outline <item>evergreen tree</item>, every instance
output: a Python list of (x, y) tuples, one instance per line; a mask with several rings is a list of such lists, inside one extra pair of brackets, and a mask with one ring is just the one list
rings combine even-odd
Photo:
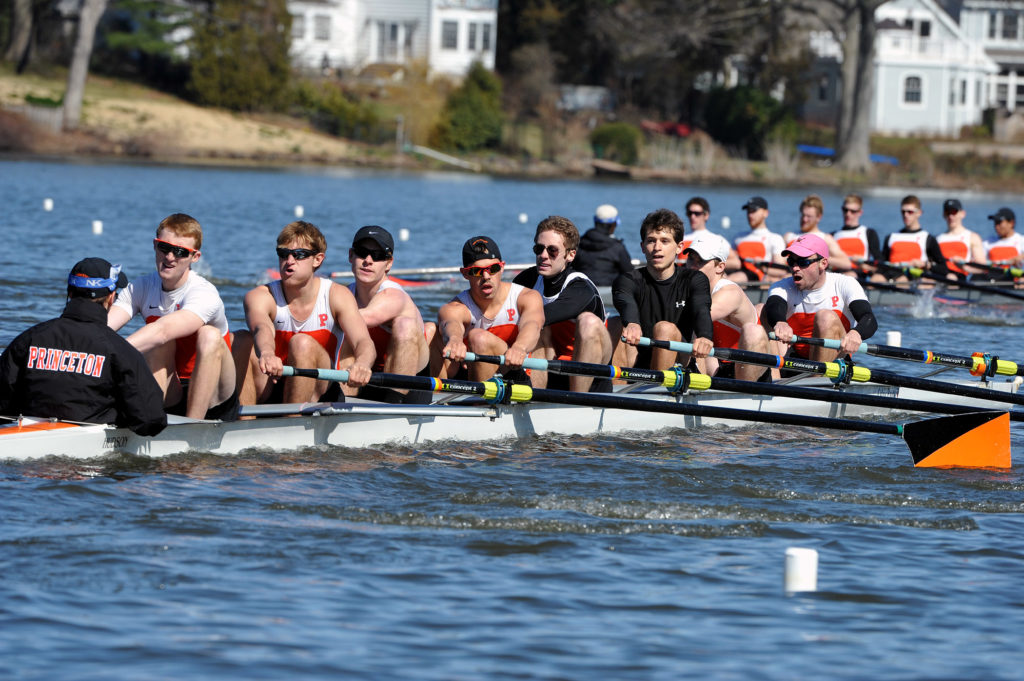
[(287, 105), (290, 74), (289, 58), (291, 21), (285, 0), (218, 0), (198, 19), (191, 54), (191, 90), (199, 103), (240, 111), (279, 110)]
[(464, 151), (471, 151), (483, 148), (495, 148), (501, 143), (503, 116), (501, 104), (501, 80), (479, 62), (475, 62), (470, 68), (462, 85), (450, 94), (441, 115), (441, 119), (434, 131), (431, 143), (444, 149)]

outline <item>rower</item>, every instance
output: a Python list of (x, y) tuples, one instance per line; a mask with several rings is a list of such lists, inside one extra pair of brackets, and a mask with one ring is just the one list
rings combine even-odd
[[(428, 335), (433, 336), (434, 324), (430, 322), (427, 333), (420, 312), (409, 294), (388, 276), (393, 265), (394, 243), (392, 235), (381, 226), (364, 226), (355, 233), (348, 257), (355, 280), (347, 286), (355, 299), (376, 350), (376, 362), (372, 367), (374, 371), (410, 375), (415, 375), (427, 367), (429, 359)], [(343, 385), (344, 394), (390, 402), (430, 403), (432, 394), (424, 391), (395, 390), (368, 385), (359, 389)], [(340, 347), (339, 362), (344, 368), (354, 356), (354, 349), (347, 337)]]
[(988, 261), (995, 265), (1004, 265), (1018, 267), (1024, 265), (1024, 236), (1015, 232), (1015, 214), (1009, 207), (1002, 207), (987, 217), (992, 220), (996, 238), (985, 241), (984, 245)]
[(618, 276), (633, 269), (632, 262), (626, 247), (619, 238), (613, 235), (620, 222), (619, 213), (615, 207), (609, 204), (604, 204), (597, 207), (593, 220), (594, 226), (585, 233), (580, 240), (575, 265), (576, 270), (585, 274), (598, 286), (610, 286)]
[(987, 260), (985, 249), (980, 236), (963, 225), (963, 219), (967, 215), (959, 199), (952, 198), (946, 200), (943, 204), (943, 213), (947, 226), (947, 231), (936, 238), (949, 270), (964, 278), (973, 273), (980, 273), (988, 270), (970, 267), (964, 263), (972, 262), (985, 264)]
[(622, 319), (623, 329), (620, 340), (613, 351), (613, 364), (618, 366), (666, 369), (678, 361), (689, 365), (690, 356), (659, 348), (652, 351), (649, 346), (636, 346), (642, 337), (658, 340), (693, 342), (693, 356), (699, 360), (707, 357), (713, 348), (713, 329), (711, 317), (711, 293), (707, 276), (699, 271), (676, 267), (675, 263), (681, 251), (685, 232), (682, 220), (672, 210), (660, 209), (647, 214), (640, 227), (641, 245), (646, 261), (646, 265), (618, 278), (613, 286), (613, 301)]
[[(544, 305), (544, 324), (537, 347), (531, 356), (546, 359), (572, 360), (580, 362), (607, 364), (612, 355), (612, 342), (605, 324), (606, 314), (605, 307), (598, 289), (586, 275), (573, 269), (579, 238), (578, 230), (572, 221), (560, 216), (550, 216), (539, 223), (536, 229), (533, 250), (536, 256), (536, 266), (526, 269), (514, 278), (513, 283), (535, 290), (541, 295)], [(548, 372), (532, 371), (531, 382), (534, 387), (557, 387), (564, 390), (559, 373), (549, 378)], [(570, 376), (567, 382), (567, 388), (580, 392), (590, 391), (594, 377), (582, 376)]]
[(716, 237), (724, 242), (730, 256), (726, 262), (726, 270), (730, 272), (738, 271), (743, 267), (738, 255), (724, 236), (716, 235), (708, 230), (707, 223), (710, 218), (710, 205), (704, 197), (695, 196), (686, 201), (686, 216), (689, 223), (688, 239), (684, 237), (683, 246), (684, 252), (677, 261), (677, 266), (686, 267), (686, 258), (685, 251), (689, 246), (693, 239), (700, 235), (707, 235)]
[(742, 261), (743, 269), (730, 275), (730, 279), (737, 282), (756, 281), (771, 282), (782, 278), (783, 269), (766, 267), (760, 263), (772, 263), (778, 265), (786, 265), (781, 253), (786, 244), (780, 235), (768, 230), (766, 220), (769, 215), (768, 204), (763, 197), (753, 196), (743, 206), (751, 232), (736, 239), (734, 243), (735, 249)]
[[(504, 265), (498, 246), (489, 236), (478, 236), (467, 239), (462, 250), (462, 275), (469, 283), (469, 288), (441, 307), (438, 316), (437, 332), (431, 346), (431, 373), (441, 378), (455, 378), (468, 350), (480, 355), (504, 355), (503, 370), (514, 375), (520, 373), (523, 362), (538, 344), (544, 321), (543, 300), (538, 292), (518, 284), (501, 281)], [(492, 378), (498, 366), (474, 361), (467, 367), (470, 380), (480, 381)]]
[[(761, 322), (782, 344), (791, 344), (795, 335), (841, 340), (841, 353), (855, 354), (863, 340), (871, 337), (877, 329), (877, 323), (870, 304), (861, 285), (856, 279), (829, 272), (828, 248), (826, 243), (815, 234), (803, 234), (783, 252), (794, 275), (777, 283), (770, 289), (768, 298), (761, 312)], [(839, 355), (840, 351), (817, 346), (809, 348), (804, 344), (787, 349), (796, 355), (816, 361), (831, 361)]]
[(143, 316), (146, 324), (126, 338), (143, 353), (164, 393), (168, 413), (199, 419), (223, 419), (237, 412), (236, 373), (230, 347), (231, 339), (223, 302), (215, 286), (190, 268), (201, 258), (203, 234), (199, 222), (188, 214), (176, 213), (163, 219), (158, 226), (153, 244), (156, 262), (156, 271), (132, 281), (118, 296), (108, 315), (108, 325), (116, 331), (135, 316)]
[[(716, 348), (726, 348), (765, 353), (770, 351), (769, 338), (759, 322), (754, 306), (739, 285), (725, 278), (726, 262), (729, 256), (728, 242), (709, 232), (699, 232), (684, 251), (687, 257), (687, 268), (705, 273), (711, 288), (711, 317), (713, 324), (713, 343)], [(712, 376), (733, 377), (741, 380), (756, 381), (769, 371), (763, 367), (749, 364), (735, 364), (731, 362), (721, 362), (712, 356), (703, 359), (706, 370), (702, 372)]]
[[(945, 259), (936, 239), (921, 227), (920, 220), (922, 209), (920, 200), (915, 195), (907, 195), (901, 202), (900, 210), (904, 226), (903, 230), (888, 235), (883, 248), (883, 260), (891, 269), (923, 268), (938, 276), (948, 275)], [(885, 276), (884, 267), (882, 272), (874, 274), (871, 281), (883, 282), (890, 280)], [(899, 282), (907, 282), (908, 278), (904, 273), (890, 279)]]
[(120, 267), (100, 258), (87, 258), (74, 265), (67, 279), (67, 303), (60, 317), (33, 326), (16, 337), (0, 356), (0, 413), (13, 417), (21, 415), (83, 423), (114, 424), (146, 436), (156, 435), (165, 428), (168, 420), (163, 408), (163, 395), (142, 354), (132, 345), (107, 326), (107, 313), (115, 301), (117, 289), (127, 285), (127, 279)]
[(784, 238), (788, 247), (801, 234), (815, 234), (828, 244), (830, 266), (835, 270), (848, 271), (852, 266), (852, 261), (845, 253), (832, 235), (822, 232), (819, 225), (824, 213), (824, 207), (822, 199), (817, 194), (811, 194), (804, 198), (800, 205), (800, 234), (795, 233), (787, 233)]
[(861, 222), (863, 215), (863, 197), (853, 193), (845, 195), (842, 206), (843, 220), (843, 228), (833, 233), (833, 237), (841, 249), (851, 260), (853, 268), (858, 272), (864, 274), (874, 272), (874, 263), (882, 261), (882, 254), (879, 236), (874, 229), (864, 226)]
[[(291, 377), (281, 380), (284, 364), (303, 368), (346, 368), (349, 373), (348, 387), (359, 389), (368, 382), (376, 355), (373, 344), (355, 298), (348, 288), (316, 275), (326, 256), (327, 241), (316, 225), (303, 221), (296, 221), (287, 225), (278, 235), (276, 252), (279, 262), (280, 279), (250, 290), (245, 296), (244, 306), (248, 329), (236, 333), (235, 358), (241, 379), (239, 399), (243, 405), (262, 403), (303, 403), (317, 400), (332, 401), (343, 399), (338, 384), (309, 378)], [(346, 366), (342, 367), (339, 350), (344, 340), (352, 350), (344, 359)]]

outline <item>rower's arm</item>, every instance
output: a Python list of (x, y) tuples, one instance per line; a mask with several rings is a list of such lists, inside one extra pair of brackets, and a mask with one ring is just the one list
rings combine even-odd
[[(518, 325), (518, 331), (515, 342), (509, 347), (509, 353), (517, 349), (521, 351), (523, 360), (536, 347), (539, 340), (541, 331), (545, 323), (545, 315), (542, 297), (536, 290), (523, 290), (518, 297), (519, 320)], [(513, 363), (512, 367), (523, 364), (521, 360), (517, 363)]]
[(375, 294), (368, 304), (359, 311), (367, 327), (374, 328), (390, 322), (400, 316), (408, 300), (408, 294), (400, 290), (394, 289), (386, 289)]
[(878, 328), (877, 321), (870, 304), (867, 300), (854, 300), (849, 304), (850, 311), (856, 323), (855, 329), (858, 333), (863, 341), (874, 335)]
[(466, 327), (471, 321), (469, 310), (461, 301), (453, 300), (440, 308), (438, 316), (437, 333), (439, 334), (442, 347), (442, 359), (450, 359), (456, 362), (463, 362), (467, 349), (465, 343)]
[(243, 305), (247, 324), (253, 338), (253, 350), (258, 360), (261, 372), (271, 376), (281, 376), (283, 367), (283, 363), (275, 354), (276, 347), (275, 340), (274, 317), (276, 313), (276, 306), (273, 297), (266, 286), (260, 286), (249, 291), (245, 296)]
[(619, 313), (624, 327), (630, 324), (640, 324), (640, 313), (636, 295), (637, 286), (635, 270), (618, 277), (614, 282), (612, 288), (614, 306)]
[(168, 342), (189, 336), (195, 333), (204, 325), (204, 321), (196, 313), (186, 309), (181, 309), (145, 325), (127, 337), (128, 341), (141, 352), (145, 353)]
[(981, 238), (978, 234), (973, 233), (971, 239), (970, 258), (972, 262), (987, 264), (987, 253)]
[(712, 295), (711, 304), (711, 318), (712, 322), (720, 321), (727, 318), (739, 309), (743, 301), (746, 300), (746, 295), (743, 289), (738, 286), (725, 286)]
[(880, 240), (877, 232), (873, 229), (868, 228), (866, 231), (868, 246), (868, 253), (871, 260), (875, 262), (879, 262), (884, 261)]
[(786, 319), (786, 314), (788, 310), (788, 305), (785, 299), (777, 295), (770, 295), (762, 308), (760, 315), (761, 322), (767, 333), (776, 335), (780, 341), (787, 342), (793, 335)]
[(358, 308), (357, 302), (348, 288), (336, 284), (331, 287), (330, 297), (332, 312), (336, 323), (345, 335), (345, 340), (353, 347), (354, 360), (349, 369), (348, 385), (355, 388), (362, 387), (369, 382), (376, 355), (376, 351), (365, 322)]
[(107, 326), (116, 331), (123, 327), (131, 319), (132, 315), (129, 311), (115, 304), (110, 307), (108, 311)]
[(926, 260), (930, 261), (930, 272), (936, 275), (947, 275), (949, 271), (945, 258), (937, 241), (933, 236), (929, 235), (926, 240)]
[(544, 324), (546, 326), (573, 319), (579, 316), (582, 312), (595, 307), (595, 299), (599, 299), (599, 295), (595, 288), (583, 280), (577, 278), (571, 282), (560, 292), (555, 300), (548, 304), (543, 306)]

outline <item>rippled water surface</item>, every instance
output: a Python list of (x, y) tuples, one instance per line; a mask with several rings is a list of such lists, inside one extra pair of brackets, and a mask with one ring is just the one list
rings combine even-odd
[[(0, 677), (23, 679), (459, 679), (504, 678), (570, 679), (1021, 678), (1024, 616), (1024, 480), (1020, 463), (1007, 471), (914, 469), (902, 441), (887, 436), (758, 426), (739, 429), (591, 437), (568, 436), (481, 444), (438, 443), (419, 449), (262, 451), (226, 458), (196, 453), (160, 460), (125, 458), (0, 464)], [(241, 326), (241, 295), (273, 265), (273, 238), (300, 204), (333, 244), (326, 268), (345, 270), (344, 246), (357, 226), (370, 223), (411, 230), (395, 266), (455, 265), (461, 241), (475, 233), (494, 233), (510, 261), (526, 261), (535, 220), (556, 212), (585, 224), (594, 206), (610, 200), (622, 209), (628, 245), (643, 213), (663, 205), (678, 210), (693, 192), (708, 195), (716, 218), (731, 215), (733, 235), (743, 220), (739, 207), (753, 190), (571, 182), (524, 182), (439, 174), (219, 170), (0, 162), (0, 191), (7, 248), (0, 251), (0, 282), (6, 303), (0, 321), (0, 346), (29, 324), (59, 313), (65, 273), (80, 256), (103, 255), (139, 275), (152, 266), (151, 235), (161, 217), (178, 210), (192, 213), (205, 225), (204, 272), (220, 284), (233, 326)], [(966, 354), (983, 350), (1024, 360), (1019, 307), (880, 309), (881, 331), (901, 330), (905, 345)], [(783, 554), (791, 545), (818, 549), (819, 592), (787, 597), (782, 590)], [(869, 193), (867, 214), (884, 233), (894, 228), (901, 191)], [(776, 229), (794, 228), (801, 190), (766, 192)], [(973, 223), (984, 231), (982, 217), (1013, 198), (970, 194), (963, 199)], [(418, 301), (432, 315), (446, 294), (419, 292)], [(915, 365), (870, 361), (869, 366), (920, 374)], [(840, 194), (821, 192), (837, 220)], [(925, 210), (937, 215), (941, 195), (925, 195)], [(1024, 432), (1014, 424), (1011, 437), (1019, 459)], [(54, 198), (54, 211), (42, 211), (43, 198)], [(96, 219), (103, 220), (103, 235), (90, 233)]]

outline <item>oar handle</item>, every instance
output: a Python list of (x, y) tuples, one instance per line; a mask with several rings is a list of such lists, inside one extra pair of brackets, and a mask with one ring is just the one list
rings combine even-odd
[[(794, 336), (794, 343), (824, 347), (830, 349), (837, 350), (841, 350), (841, 341), (836, 339)], [(868, 354), (869, 350), (869, 345), (863, 341), (855, 352)], [(771, 340), (778, 340), (774, 332), (770, 332), (768, 335)]]
[[(465, 358), (466, 361), (487, 363), (499, 365), (504, 365), (505, 361), (503, 355), (486, 355), (467, 352)], [(524, 361), (522, 366), (527, 369), (542, 371), (548, 371), (548, 360), (528, 357)]]
[(287, 377), (290, 376), (304, 377), (330, 381), (347, 382), (349, 378), (349, 372), (345, 370), (319, 369), (310, 369), (298, 368), (284, 365), (282, 375)]

